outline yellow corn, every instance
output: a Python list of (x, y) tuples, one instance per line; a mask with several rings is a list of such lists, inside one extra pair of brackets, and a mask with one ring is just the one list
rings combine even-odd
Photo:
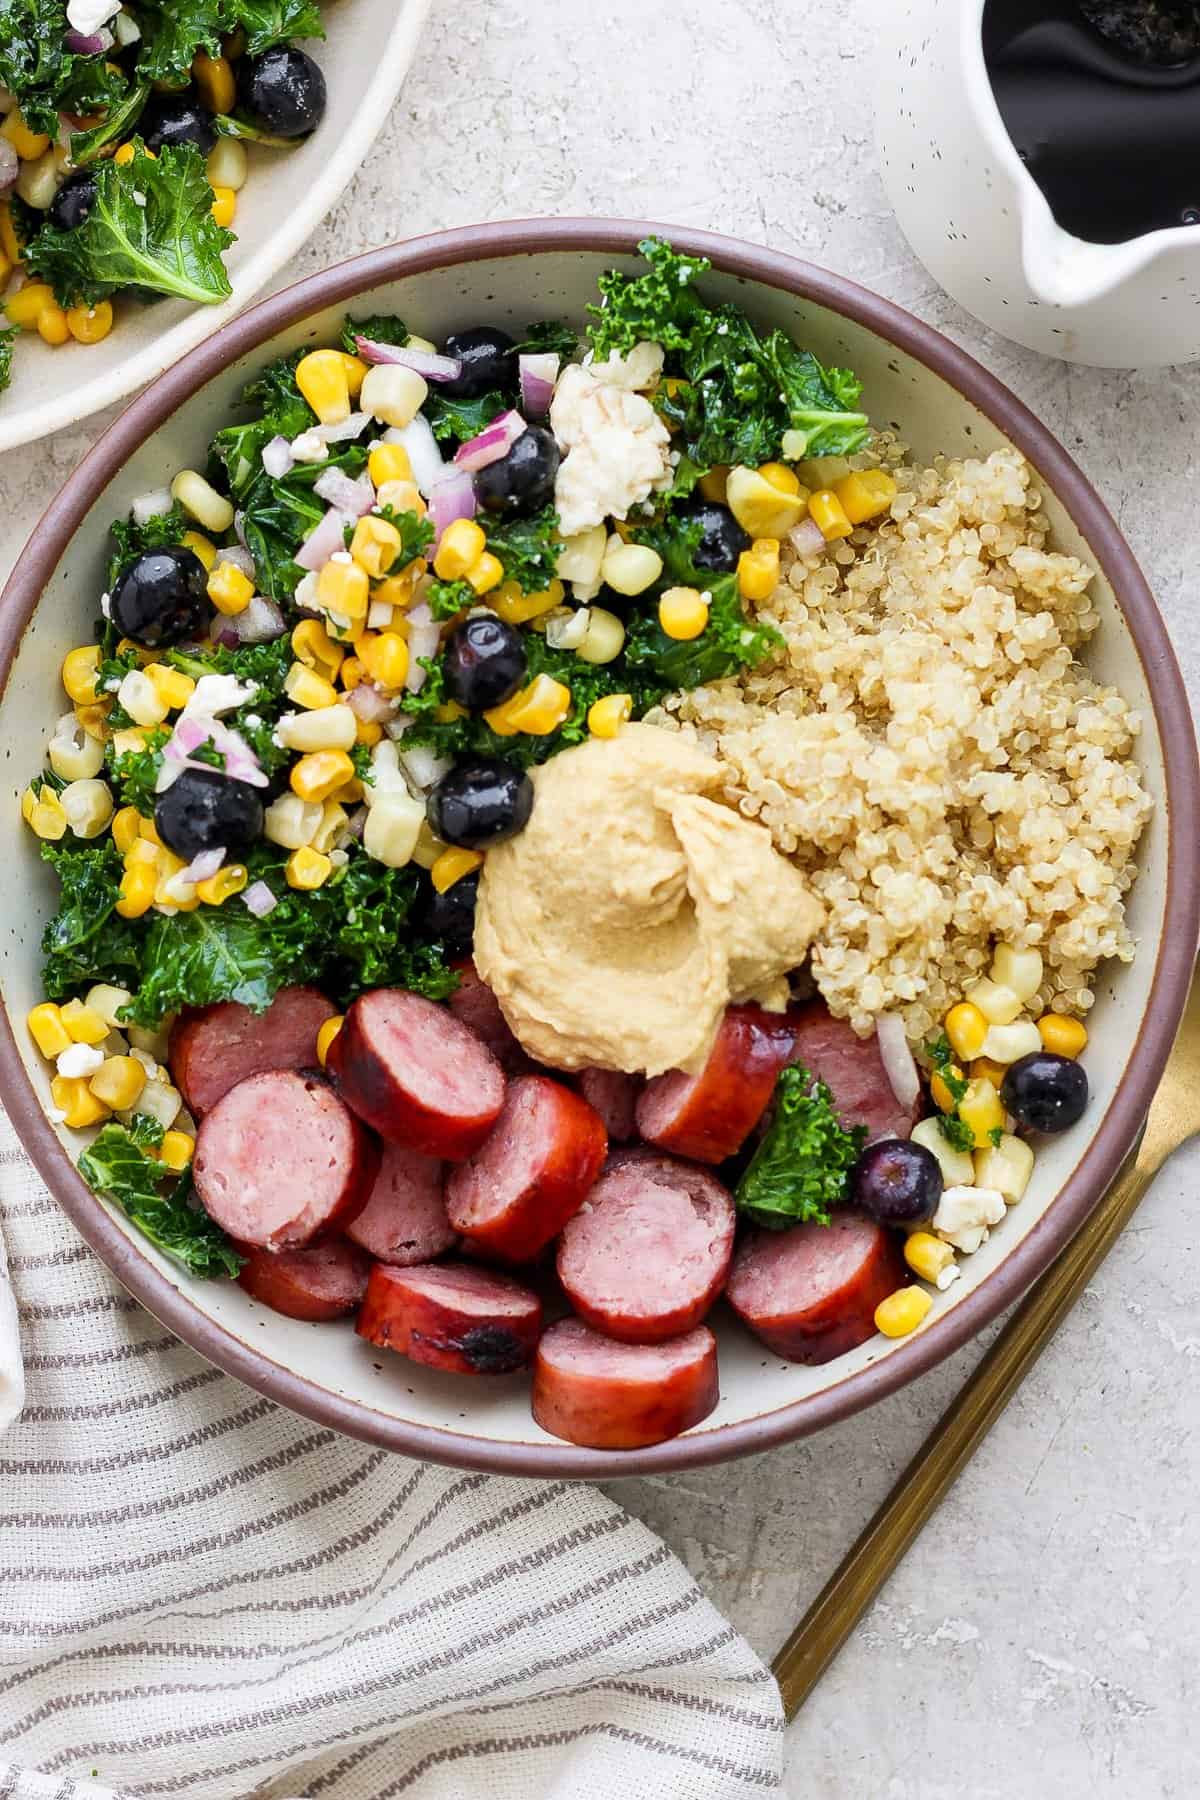
[(409, 668), (408, 644), (396, 631), (386, 631), (372, 636), (364, 636), (357, 646), (358, 659), (370, 679), (386, 691), (393, 692), (403, 687)]
[(380, 506), (387, 506), (398, 514), (409, 512), (424, 518), (427, 510), (425, 502), (413, 480), (388, 480), (377, 489), (377, 500)]
[(19, 109), (15, 107), (7, 114), (0, 132), (11, 143), (21, 161), (31, 161), (43, 155), (50, 145), (50, 137), (43, 133), (31, 131), (25, 123)]
[(71, 335), (65, 311), (58, 304), (44, 306), (39, 313), (36, 322), (36, 330), (46, 344), (56, 347), (66, 343)]
[(1007, 1025), (1015, 1021), (1022, 1010), (1021, 1000), (1008, 986), (987, 978), (974, 983), (965, 996), (983, 1014), (990, 1024)]
[(898, 1338), (908, 1334), (918, 1327), (928, 1314), (933, 1304), (931, 1295), (924, 1289), (911, 1286), (896, 1291), (881, 1301), (875, 1311), (874, 1322), (878, 1331), (889, 1338)]
[(467, 717), (467, 710), (456, 701), (450, 700), (440, 705), (434, 709), (434, 718), (441, 723), (449, 723), (459, 718)]
[(801, 484), (794, 470), (783, 462), (768, 462), (759, 466), (757, 472), (760, 476), (781, 493), (794, 497), (799, 496), (801, 492)]
[(707, 500), (721, 504), (726, 504), (727, 479), (730, 472), (729, 466), (717, 465), (700, 478), (697, 484), (697, 491)]
[(88, 345), (102, 341), (111, 332), (113, 321), (113, 308), (109, 300), (102, 300), (90, 305), (80, 304), (66, 310), (66, 320), (68, 329), (77, 342)]
[(220, 534), (228, 530), (233, 524), (234, 508), (231, 501), (217, 492), (205, 478), (194, 470), (184, 469), (176, 474), (170, 485), (171, 496), (206, 530)]
[(555, 577), (546, 589), (538, 593), (523, 594), (516, 582), (506, 580), (493, 594), (489, 605), (508, 624), (519, 625), (554, 609), (562, 604), (565, 589), (562, 582)]
[[(74, 709), (75, 718), (83, 730), (91, 737), (103, 740), (108, 736), (107, 720), (110, 703), (106, 700), (84, 705), (76, 705)], [(133, 732), (114, 735), (113, 741), (119, 755), (124, 747), (117, 744), (117, 736), (131, 737)], [(138, 748), (143, 746), (143, 734), (138, 734)]]
[(458, 519), (449, 525), (442, 536), (435, 555), (433, 566), (437, 577), (446, 581), (464, 578), (486, 549), (486, 538), (483, 530), (474, 520)]
[(196, 890), (198, 898), (207, 905), (220, 906), (229, 898), (242, 892), (248, 884), (248, 871), (244, 865), (229, 864), (224, 866), (214, 875), (198, 883)]
[(221, 559), (209, 573), (207, 583), (207, 596), (219, 613), (227, 616), (239, 614), (247, 608), (255, 592), (254, 582), (235, 564)]
[[(330, 798), (347, 782), (354, 778), (354, 766), (347, 752), (336, 750), (316, 752), (303, 756), (292, 766), (289, 779), (293, 792), (303, 800), (321, 803)], [(293, 881), (292, 885), (304, 885)]]
[(84, 1078), (67, 1078), (55, 1076), (50, 1083), (53, 1105), (65, 1116), (63, 1121), (69, 1128), (81, 1130), (100, 1123), (110, 1116), (110, 1109), (90, 1091), (88, 1083)]
[(903, 1248), (906, 1262), (916, 1275), (936, 1285), (939, 1276), (955, 1262), (954, 1247), (927, 1231), (914, 1231), (906, 1238)]
[(395, 526), (380, 517), (368, 514), (360, 518), (355, 527), (350, 546), (350, 554), (356, 564), (370, 577), (378, 579), (387, 574), (400, 551), (401, 537)]
[(381, 741), (384, 735), (382, 726), (376, 721), (359, 719), (356, 723), (356, 742), (373, 747)]
[(371, 591), (372, 601), (377, 601), (395, 608), (405, 609), (411, 605), (414, 595), (414, 583), (416, 576), (424, 572), (425, 564), (418, 559), (400, 573), (389, 575), (375, 584)]
[(109, 1029), (107, 1022), (92, 1008), (76, 998), (60, 1007), (60, 1018), (72, 1042), (96, 1045), (107, 1037)]
[(1024, 1194), (1033, 1171), (1035, 1158), (1033, 1148), (1023, 1140), (1010, 1133), (1003, 1133), (996, 1142), (974, 1152), (974, 1182), (976, 1186), (991, 1188), (999, 1192), (1007, 1205), (1016, 1205)]
[(769, 464), (762, 470), (738, 466), (730, 469), (726, 483), (726, 502), (740, 525), (753, 538), (781, 538), (804, 517), (806, 503), (795, 477), (783, 465)]
[(53, 1059), (67, 1049), (73, 1040), (62, 1020), (59, 1006), (49, 1002), (44, 1002), (34, 1007), (27, 1016), (27, 1026), (38, 1049), (45, 1058)]
[(1037, 1021), (1037, 1028), (1045, 1049), (1055, 1054), (1073, 1059), (1077, 1058), (1086, 1046), (1089, 1034), (1081, 1021), (1062, 1015), (1047, 1013)]
[(316, 1049), (319, 1066), (325, 1067), (329, 1049), (344, 1024), (344, 1015), (335, 1015), (324, 1022), (317, 1033)]
[(89, 1089), (93, 1096), (115, 1111), (131, 1108), (139, 1097), (146, 1081), (146, 1071), (138, 1060), (130, 1056), (116, 1055), (107, 1058), (89, 1082)]
[(363, 801), (365, 794), (365, 789), (361, 780), (356, 775), (346, 782), (336, 790), (331, 799), (346, 807), (355, 805)]
[(478, 597), (493, 591), (503, 580), (503, 566), (498, 557), (486, 550), (471, 566), (464, 576)]
[(36, 330), (42, 311), (48, 306), (56, 305), (52, 289), (46, 283), (30, 282), (9, 297), (5, 302), (5, 311), (10, 324), (28, 330)]
[(991, 1132), (997, 1129), (1003, 1130), (1005, 1122), (1005, 1109), (997, 1091), (989, 1081), (972, 1080), (958, 1107), (958, 1116), (970, 1131), (976, 1149), (989, 1145)]
[(985, 1080), (999, 1090), (1007, 1073), (1007, 1067), (987, 1057), (977, 1057), (970, 1064), (969, 1073), (972, 1080)]
[(296, 385), (322, 424), (337, 424), (348, 418), (351, 410), (348, 372), (343, 357), (339, 351), (325, 349), (311, 352), (302, 358), (295, 371)]
[(582, 661), (599, 666), (614, 661), (620, 654), (624, 646), (626, 635), (625, 626), (618, 616), (606, 608), (591, 606), (588, 610), (588, 618), (584, 638), (577, 647), (576, 654)]
[(210, 185), (215, 189), (223, 187), (239, 192), (245, 184), (248, 172), (248, 163), (245, 145), (236, 139), (221, 137), (206, 157), (206, 172)]
[(146, 666), (145, 674), (152, 683), (161, 702), (171, 711), (184, 707), (196, 686), (194, 679), (183, 672), (165, 664), (151, 663)]
[(99, 645), (89, 645), (70, 650), (62, 664), (61, 678), (65, 690), (72, 701), (81, 705), (93, 704), (97, 701), (96, 683), (100, 652)]
[(370, 479), (377, 489), (389, 481), (404, 481), (411, 482), (413, 477), (410, 459), (407, 450), (401, 445), (381, 442), (375, 445), (369, 453), (367, 466)]
[(65, 834), (68, 827), (67, 815), (59, 797), (46, 784), (30, 809), (28, 822), (37, 836), (46, 841), (59, 841)]
[[(165, 849), (153, 818), (139, 815), (139, 838), (160, 850)], [(147, 852), (147, 860), (155, 860), (150, 858)], [(181, 861), (180, 866), (184, 866)]]
[(444, 893), (462, 878), (482, 866), (484, 858), (480, 852), (458, 847), (449, 847), (440, 853), (430, 868), (430, 878), (437, 892)]
[(210, 540), (200, 532), (189, 530), (183, 534), (180, 541), (182, 545), (192, 550), (207, 572), (211, 572), (216, 564), (218, 554), (216, 548)]
[(851, 524), (856, 526), (887, 511), (898, 492), (897, 483), (891, 475), (881, 470), (870, 470), (851, 473), (835, 485), (833, 490)]
[(740, 589), (744, 597), (753, 601), (763, 601), (769, 599), (778, 585), (780, 576), (780, 547), (778, 539), (764, 538), (755, 540), (750, 550), (740, 553), (737, 570)]
[(158, 1153), (160, 1159), (166, 1168), (174, 1172), (182, 1172), (192, 1160), (194, 1154), (195, 1138), (189, 1133), (177, 1130), (169, 1130), (164, 1135)]
[(849, 536), (853, 527), (837, 494), (833, 490), (827, 489), (811, 494), (808, 504), (809, 514), (821, 530), (826, 542), (832, 542)]
[(308, 710), (318, 710), (335, 704), (339, 698), (331, 681), (304, 664), (297, 662), (290, 666), (284, 684), (285, 692), (295, 705)]
[(981, 1055), (988, 1028), (988, 1021), (979, 1008), (968, 1002), (962, 1002), (952, 1007), (945, 1017), (944, 1026), (947, 1037), (956, 1055), (965, 1062)]
[(341, 359), (347, 375), (348, 388), (351, 398), (355, 399), (360, 395), (364, 380), (368, 372), (368, 365), (354, 354), (342, 350), (337, 352)]
[(1036, 948), (1017, 948), (1004, 942), (996, 946), (990, 973), (993, 981), (1012, 991), (1022, 1003), (1028, 1003), (1036, 996), (1043, 980), (1043, 958)]
[[(930, 1091), (935, 1104), (943, 1113), (954, 1112), (956, 1102), (950, 1089), (940, 1072), (934, 1071), (930, 1079)], [(952, 1064), (949, 1070), (951, 1076), (960, 1080), (965, 1080), (961, 1068)]]
[[(134, 146), (130, 141), (120, 145), (114, 153), (113, 160), (117, 166), (127, 166), (133, 162), (136, 153)], [(152, 151), (145, 150), (144, 154), (156, 158)]]
[(115, 909), (120, 916), (127, 918), (141, 917), (153, 905), (157, 883), (157, 876), (154, 866), (143, 863), (134, 863), (126, 866), (121, 879), (119, 896)]
[(10, 201), (0, 199), (0, 252), (11, 267), (17, 265), (21, 259), (21, 250), (12, 221)]
[(344, 692), (351, 692), (364, 680), (365, 674), (362, 664), (356, 656), (349, 656), (343, 661), (340, 671), (340, 678)]
[(658, 609), (659, 622), (665, 634), (673, 639), (687, 641), (699, 637), (707, 627), (709, 615), (708, 601), (697, 589), (688, 587), (675, 587), (668, 590), (660, 598)]
[(31, 784), (22, 793), (20, 804), (21, 817), (27, 825), (32, 825), (33, 812), (38, 802), (38, 792)]
[(236, 89), (233, 71), (229, 62), (224, 56), (213, 58), (203, 51), (198, 51), (192, 62), (192, 74), (208, 112), (225, 115), (232, 111), (236, 98)]
[(525, 732), (534, 735), (547, 735), (557, 729), (570, 711), (571, 695), (569, 688), (545, 674), (541, 674), (530, 684), (501, 706), (485, 712), (484, 717), (499, 735), (510, 736)]
[(628, 694), (610, 694), (594, 702), (587, 712), (587, 723), (591, 735), (600, 738), (613, 738), (618, 735), (621, 725), (632, 716), (632, 697)]
[(308, 618), (296, 626), (291, 637), (292, 650), (298, 661), (331, 683), (336, 679), (346, 655), (343, 647), (334, 642), (320, 621)]
[(317, 598), (319, 606), (353, 621), (365, 619), (369, 602), (369, 579), (365, 570), (344, 553), (338, 553), (320, 569), (317, 581)]
[(285, 879), (292, 888), (303, 890), (314, 890), (322, 886), (332, 872), (332, 864), (328, 856), (306, 846), (292, 852), (285, 865)]

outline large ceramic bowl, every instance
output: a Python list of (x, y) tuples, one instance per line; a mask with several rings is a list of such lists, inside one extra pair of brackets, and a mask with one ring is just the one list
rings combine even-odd
[(323, 7), (326, 38), (308, 46), (325, 74), (328, 97), (325, 120), (312, 138), (285, 152), (249, 145), (250, 173), (238, 198), (237, 241), (225, 257), (232, 288), (230, 299), (213, 308), (176, 300), (121, 307), (115, 329), (99, 345), (47, 347), (36, 334), (24, 333), (15, 347), (12, 384), (0, 397), (0, 451), (47, 436), (117, 402), (168, 369), (237, 314), (306, 242), (361, 164), (398, 93), (414, 57), (431, 0), (327, 0)]
[(258, 1307), (235, 1284), (189, 1282), (84, 1187), (71, 1163), (83, 1143), (46, 1120), (47, 1073), (22, 1024), (38, 998), (38, 937), (54, 888), (19, 817), (17, 799), (62, 702), (58, 671), (65, 649), (87, 639), (101, 589), (107, 523), (172, 469), (197, 462), (250, 372), (268, 357), (333, 335), (346, 305), (400, 313), (414, 331), (436, 338), (482, 319), (523, 328), (531, 317), (563, 314), (581, 321), (601, 270), (630, 256), (648, 226), (571, 221), (494, 225), (429, 238), (364, 256), (269, 299), (203, 345), (145, 392), (94, 448), (51, 506), (19, 559), (0, 606), (0, 739), (6, 776), (0, 814), (0, 864), (5, 870), (5, 1024), (0, 1025), (0, 1084), (19, 1133), (50, 1187), (95, 1250), (150, 1311), (213, 1362), (306, 1416), (398, 1451), (473, 1467), (533, 1475), (593, 1475), (680, 1468), (755, 1451), (814, 1430), (902, 1386), (970, 1338), (1038, 1274), (1084, 1219), (1136, 1138), (1177, 1027), (1192, 968), (1200, 909), (1200, 782), (1188, 705), (1162, 622), (1127, 544), (1070, 457), (1008, 391), (961, 351), (902, 311), (841, 279), (782, 256), (687, 230), (667, 232), (681, 249), (713, 258), (712, 291), (741, 303), (760, 326), (787, 328), (824, 358), (858, 370), (875, 420), (897, 422), (918, 455), (978, 453), (1015, 443), (1037, 467), (1060, 546), (1095, 565), (1102, 623), (1090, 661), (1101, 679), (1119, 683), (1145, 717), (1139, 755), (1156, 803), (1129, 912), (1141, 950), (1134, 965), (1102, 971), (1087, 1062), (1095, 1097), (1083, 1125), (1042, 1148), (1030, 1189), (913, 1336), (893, 1343), (879, 1338), (819, 1369), (779, 1362), (731, 1322), (720, 1322), (721, 1398), (715, 1414), (682, 1439), (627, 1454), (576, 1450), (542, 1434), (530, 1419), (527, 1384), (519, 1378), (469, 1381), (438, 1375), (365, 1346), (348, 1327), (296, 1324)]

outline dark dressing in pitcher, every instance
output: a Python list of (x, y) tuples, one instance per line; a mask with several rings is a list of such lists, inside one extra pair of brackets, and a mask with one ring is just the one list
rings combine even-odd
[(986, 0), (983, 28), (984, 55), (995, 97), (1009, 135), (1061, 227), (1083, 239), (1100, 243), (1120, 243), (1154, 230), (1200, 222), (1200, 4), (1188, 0)]

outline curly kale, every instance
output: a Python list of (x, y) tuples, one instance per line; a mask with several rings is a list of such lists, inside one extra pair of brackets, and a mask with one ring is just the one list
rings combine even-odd
[(190, 1166), (177, 1176), (149, 1152), (154, 1146), (154, 1131), (143, 1129), (140, 1115), (131, 1129), (115, 1123), (106, 1124), (78, 1160), (79, 1171), (93, 1191), (117, 1205), (149, 1241), (196, 1278), (236, 1277), (244, 1260), (226, 1235), (193, 1198)]
[(562, 545), (558, 515), (551, 504), (530, 517), (501, 518), (487, 523), (487, 548), (502, 563), (505, 580), (514, 581), (526, 593), (544, 591), (553, 579)]
[(738, 1211), (758, 1225), (777, 1231), (802, 1222), (829, 1224), (832, 1210), (845, 1202), (848, 1177), (866, 1142), (866, 1129), (860, 1126), (846, 1131), (837, 1118), (830, 1089), (798, 1064), (784, 1069), (777, 1079), (772, 1121), (737, 1185), (735, 1196)]
[(12, 366), (13, 344), (17, 335), (16, 328), (0, 330), (0, 394), (10, 385), (12, 375)]
[(128, 515), (114, 520), (109, 525), (109, 534), (114, 547), (108, 564), (107, 581), (110, 588), (114, 586), (121, 569), (134, 558), (146, 552), (171, 547), (180, 543), (189, 526), (189, 522), (180, 505), (176, 502), (167, 512), (153, 515), (141, 524)]
[(42, 940), (42, 987), (48, 998), (58, 1000), (70, 997), (79, 987), (106, 980), (125, 987), (137, 986), (141, 957), (139, 925), (114, 913), (124, 862), (110, 839), (73, 848), (51, 842), (41, 844), (41, 854), (57, 875), (60, 885), (58, 910), (45, 928)]

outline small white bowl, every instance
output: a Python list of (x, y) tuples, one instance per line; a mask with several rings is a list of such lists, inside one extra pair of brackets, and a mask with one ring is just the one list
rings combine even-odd
[(326, 39), (307, 45), (327, 79), (327, 112), (318, 132), (289, 151), (248, 145), (251, 172), (238, 200), (235, 243), (225, 257), (233, 292), (220, 306), (193, 306), (182, 300), (122, 304), (112, 333), (98, 345), (49, 347), (34, 333), (22, 333), (14, 346), (12, 384), (0, 397), (0, 452), (45, 437), (119, 401), (166, 370), (238, 313), (304, 244), (357, 171), (396, 98), (413, 59), (432, 0), (339, 0), (325, 10)]

